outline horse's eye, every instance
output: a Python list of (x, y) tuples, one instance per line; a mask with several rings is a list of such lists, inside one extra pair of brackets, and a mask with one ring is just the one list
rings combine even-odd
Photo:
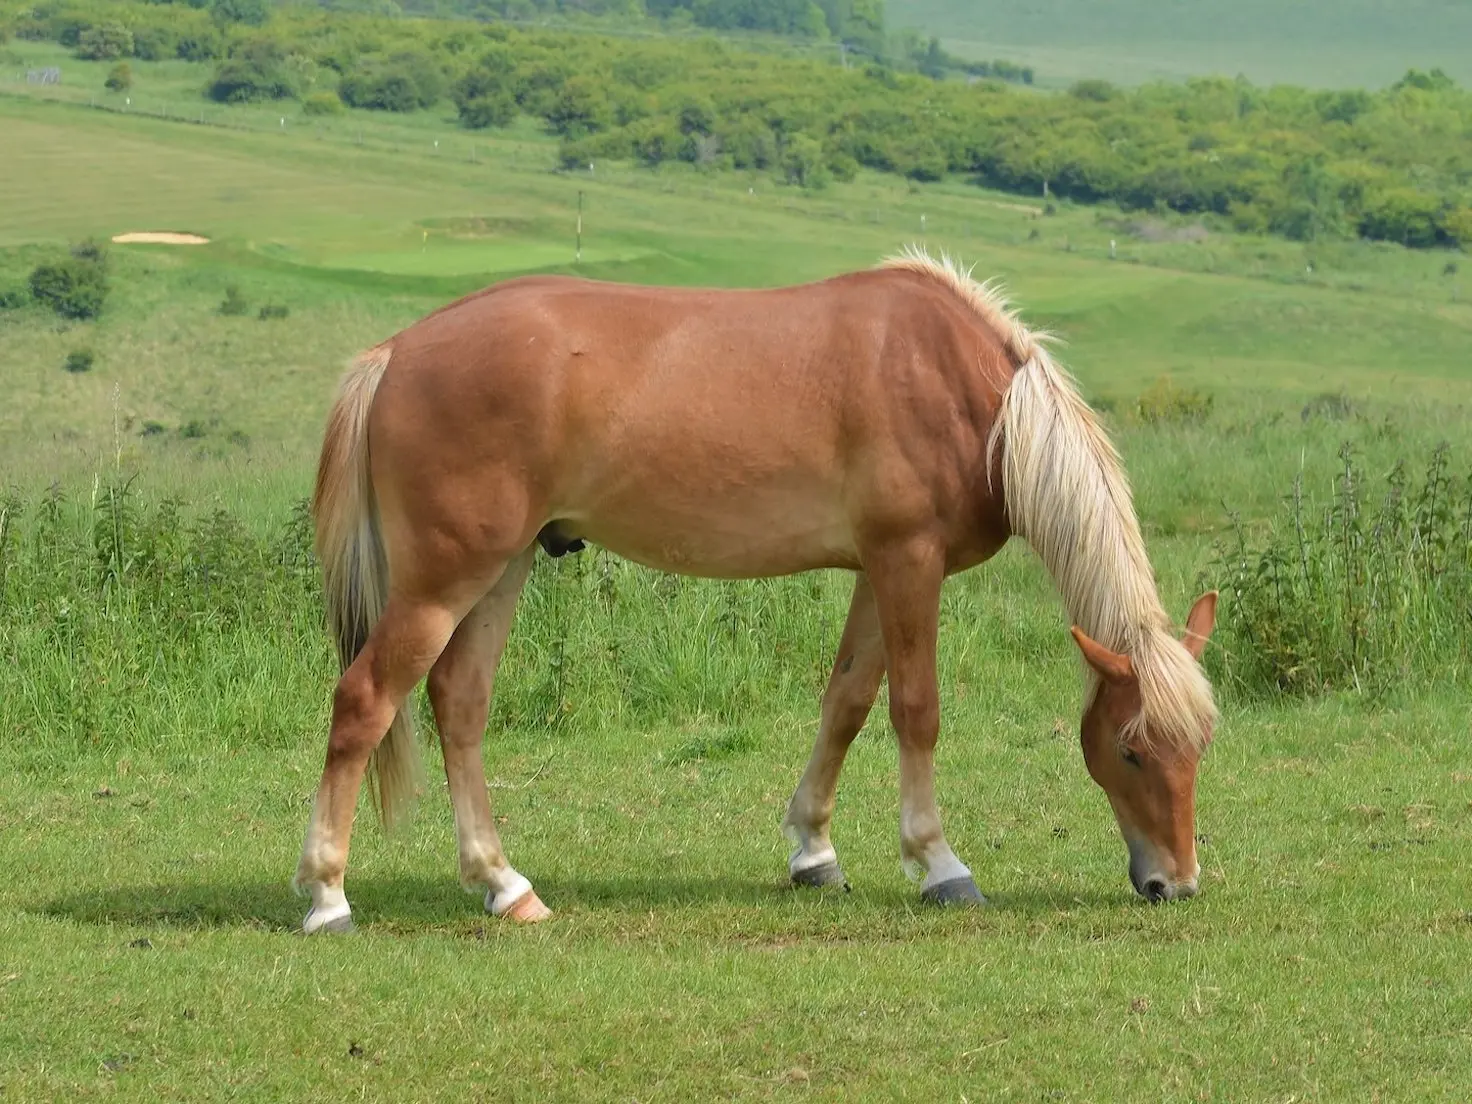
[(1125, 762), (1136, 768), (1141, 768), (1141, 761), (1136, 752), (1129, 748), (1125, 748), (1121, 751), (1121, 755)]

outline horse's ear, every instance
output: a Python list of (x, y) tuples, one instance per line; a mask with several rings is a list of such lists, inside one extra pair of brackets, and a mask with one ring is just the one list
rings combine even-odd
[(1214, 590), (1201, 596), (1196, 602), (1188, 615), (1183, 643), (1192, 656), (1199, 661), (1214, 627), (1218, 600), (1218, 592)]
[(1072, 626), (1071, 632), (1086, 662), (1105, 680), (1115, 683), (1123, 683), (1131, 681), (1134, 677), (1132, 665), (1128, 656), (1113, 651), (1096, 642), (1077, 626)]

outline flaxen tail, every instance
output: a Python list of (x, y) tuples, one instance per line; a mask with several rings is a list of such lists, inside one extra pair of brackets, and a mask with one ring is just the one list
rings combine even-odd
[[(387, 565), (369, 468), (367, 425), (374, 396), (391, 357), (392, 348), (385, 343), (361, 355), (344, 375), (328, 420), (313, 499), (317, 556), (322, 567), (328, 627), (338, 650), (341, 670), (346, 671), (362, 650), (386, 603)], [(422, 768), (413, 736), (411, 705), (404, 704), (369, 762), (368, 779), (382, 825), (392, 830), (405, 808), (422, 789)]]

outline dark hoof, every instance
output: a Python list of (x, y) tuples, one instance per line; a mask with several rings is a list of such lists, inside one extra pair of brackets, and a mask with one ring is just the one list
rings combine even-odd
[(794, 885), (816, 888), (840, 886), (847, 892), (850, 887), (838, 863), (833, 861), (792, 873), (791, 878)]
[(924, 903), (945, 906), (957, 905), (978, 906), (988, 904), (971, 877), (964, 877), (941, 882), (922, 891), (921, 898)]

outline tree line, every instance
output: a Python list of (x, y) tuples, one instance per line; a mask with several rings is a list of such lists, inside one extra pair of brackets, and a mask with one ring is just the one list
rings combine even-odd
[[(1424, 247), (1472, 244), (1472, 96), (1439, 71), (1412, 71), (1383, 91), (1318, 91), (1216, 78), (1122, 89), (1100, 80), (1081, 81), (1065, 92), (1042, 93), (983, 76), (872, 59), (817, 58), (712, 36), (642, 38), (512, 26), (502, 22), (391, 17), (325, 11), (316, 6), (283, 7), (253, 22), (254, 0), (214, 0), (212, 5), (56, 0), (31, 7), (0, 0), (7, 27), (17, 35), (57, 40), (90, 57), (184, 57), (213, 65), (205, 94), (223, 102), (300, 98), (312, 109), (419, 110), (449, 101), (466, 128), (496, 128), (530, 115), (559, 139), (563, 165), (573, 169), (603, 159), (766, 172), (799, 186), (817, 188), (865, 168), (925, 181), (960, 175), (984, 185), (1037, 196), (1222, 217), (1241, 229), (1305, 240), (1362, 237)], [(470, 0), (444, 0), (468, 11)]]

